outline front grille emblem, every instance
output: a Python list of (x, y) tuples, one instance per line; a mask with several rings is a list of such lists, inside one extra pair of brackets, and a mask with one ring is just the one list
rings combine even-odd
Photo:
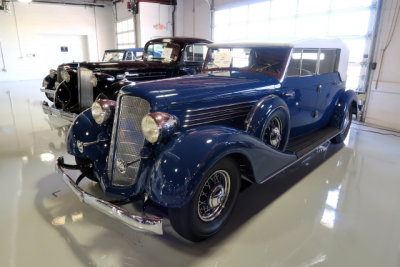
[(117, 159), (116, 164), (116, 166), (118, 170), (121, 174), (125, 174), (127, 169), (127, 163), (121, 159)]

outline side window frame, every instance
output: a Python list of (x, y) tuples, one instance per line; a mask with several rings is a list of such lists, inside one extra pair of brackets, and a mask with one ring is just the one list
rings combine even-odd
[[(208, 50), (207, 47), (208, 44), (206, 43), (191, 43), (186, 45), (183, 50), (183, 54), (182, 58), (184, 63), (203, 63), (205, 60), (206, 59)], [(194, 46), (196, 46), (197, 45), (201, 46), (200, 45), (204, 46), (203, 49), (206, 48), (204, 52), (203, 50), (203, 57), (202, 61), (195, 61), (187, 60), (187, 53), (186, 49), (190, 46), (192, 46), (194, 52)]]
[(302, 75), (303, 63), (303, 58), (304, 50), (308, 50), (317, 49), (317, 48), (293, 48), (291, 54), (290, 60), (287, 72), (290, 68), (293, 61), (293, 59), (292, 55), (295, 53), (300, 53), (300, 58), (299, 69), (298, 74), (294, 75), (287, 75), (287, 77), (304, 77), (309, 76), (320, 75), (321, 54), (325, 51), (335, 50), (336, 51), (334, 60), (335, 62), (333, 70), (329, 72), (323, 74), (338, 72), (339, 63), (340, 57), (340, 49), (336, 48), (318, 48), (316, 65), (315, 73), (311, 75)]

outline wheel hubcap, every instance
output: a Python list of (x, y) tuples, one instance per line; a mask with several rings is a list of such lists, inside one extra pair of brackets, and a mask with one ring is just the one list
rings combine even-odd
[(273, 147), (276, 149), (279, 148), (282, 138), (282, 124), (281, 120), (277, 117), (274, 117), (269, 123), (264, 136), (264, 141), (268, 143)]
[(214, 220), (220, 215), (226, 204), (229, 195), (230, 189), (230, 177), (228, 173), (224, 170), (218, 170), (211, 174), (207, 179), (202, 188), (198, 201), (198, 215), (201, 220), (205, 222), (209, 222)]

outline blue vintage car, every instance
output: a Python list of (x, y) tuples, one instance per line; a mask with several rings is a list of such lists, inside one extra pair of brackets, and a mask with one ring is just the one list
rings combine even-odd
[[(106, 194), (126, 200), (140, 198), (168, 208), (171, 224), (178, 233), (187, 239), (195, 241), (205, 239), (216, 233), (228, 219), (237, 198), (242, 180), (261, 184), (305, 157), (320, 145), (330, 140), (334, 143), (341, 143), (348, 134), (353, 115), (357, 114), (357, 98), (353, 91), (345, 89), (348, 54), (341, 42), (318, 42), (291, 44), (213, 44), (209, 47), (202, 74), (149, 82), (125, 84), (121, 89), (116, 102), (109, 100), (99, 100), (75, 119), (68, 133), (68, 153), (75, 156), (77, 165), (66, 165), (62, 157), (58, 159), (57, 164), (64, 180), (82, 201), (134, 228), (162, 234), (162, 219), (157, 217), (145, 217), (132, 214), (122, 208), (84, 192), (78, 185), (83, 176), (97, 181)], [(66, 173), (65, 168), (80, 169), (83, 174), (75, 181)]]

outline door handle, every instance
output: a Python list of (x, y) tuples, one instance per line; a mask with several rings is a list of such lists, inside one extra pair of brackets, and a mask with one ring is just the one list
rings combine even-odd
[(295, 95), (295, 91), (291, 90), (287, 91), (285, 91), (281, 93), (281, 96), (290, 97), (294, 97)]
[(318, 93), (320, 93), (322, 88), (322, 87), (321, 83), (319, 86), (318, 84)]

